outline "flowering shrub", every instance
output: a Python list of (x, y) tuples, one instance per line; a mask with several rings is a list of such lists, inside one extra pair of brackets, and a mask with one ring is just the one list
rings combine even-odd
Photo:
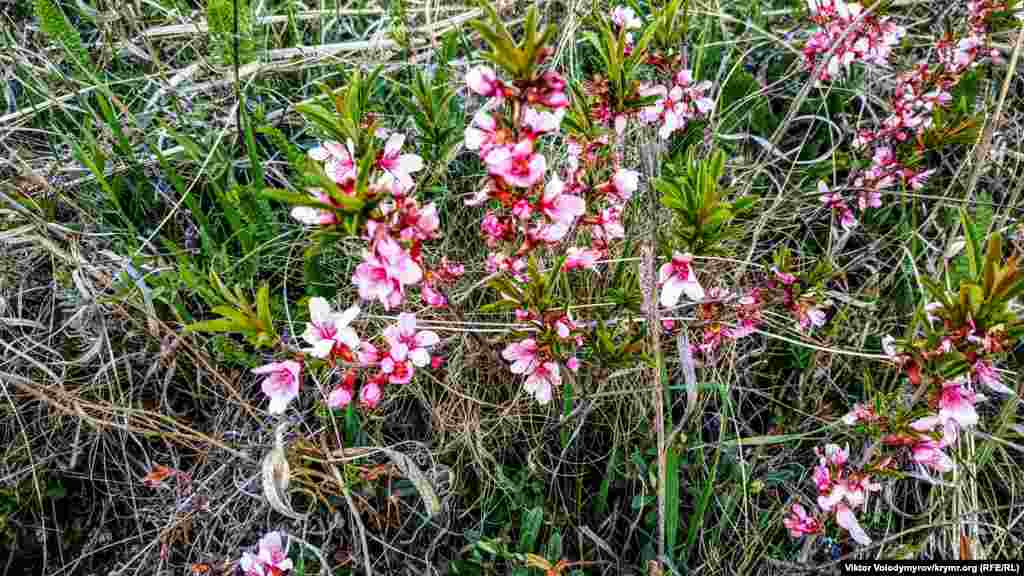
[[(801, 269), (786, 247), (775, 248), (772, 259), (729, 281), (718, 263), (724, 261), (759, 199), (734, 193), (727, 185), (726, 153), (707, 128), (720, 104), (720, 91), (677, 41), (685, 35), (671, 11), (685, 10), (672, 1), (649, 21), (621, 5), (584, 35), (601, 72), (581, 82), (570, 82), (552, 65), (554, 26), (541, 27), (535, 10), (528, 11), (518, 37), (487, 7), (489, 21), (472, 24), (490, 50), (463, 77), (469, 122), (461, 132), (465, 147), (482, 176), (464, 200), (487, 255), (480, 260), (491, 299), (476, 311), (502, 314), (512, 322), (497, 341), (480, 341), (528, 398), (545, 407), (561, 395), (567, 413), (578, 395), (576, 376), (659, 363), (662, 354), (651, 335), (680, 330), (680, 362), (715, 366), (725, 345), (762, 334), (773, 320), (806, 340), (827, 338), (839, 309), (832, 300), (842, 276), (825, 257), (813, 270)], [(462, 323), (461, 301), (447, 294), (468, 266), (429, 255), (442, 235), (442, 210), (420, 189), (425, 165), (412, 135), (389, 130), (368, 110), (369, 88), (377, 76), (356, 73), (341, 91), (326, 93), (335, 111), (308, 104), (301, 111), (326, 138), (293, 163), (303, 191), (269, 190), (266, 195), (293, 205), (290, 216), (318, 241), (344, 235), (358, 242), (360, 257), (350, 278), (344, 312), (322, 297), (310, 298), (302, 344), (276, 336), (263, 289), (252, 306), (240, 291), (223, 291), (230, 305), (214, 309), (223, 317), (196, 329), (244, 331), (254, 345), (275, 348), (275, 359), (256, 369), (271, 414), (279, 415), (302, 396), (304, 373), (328, 377), (320, 395), (329, 409), (375, 411), (392, 388), (410, 384), (420, 371), (441, 367), (439, 331), (449, 318)], [(975, 404), (988, 400), (979, 390), (1010, 395), (997, 366), (1022, 333), (1021, 325), (1008, 303), (1024, 289), (1014, 258), (1004, 263), (1000, 236), (993, 236), (986, 252), (965, 218), (972, 277), (949, 289), (922, 278), (935, 301), (923, 307), (922, 329), (911, 325), (903, 339), (884, 338), (885, 360), (906, 378), (896, 389), (875, 393), (842, 417), (843, 434), (861, 442), (828, 442), (815, 450), (814, 504), (793, 503), (782, 524), (793, 538), (828, 533), (835, 525), (862, 546), (872, 539), (856, 515), (886, 482), (915, 476), (927, 482), (956, 469), (958, 438), (981, 421)], [(964, 137), (970, 114), (953, 103), (956, 87), (982, 59), (994, 57), (989, 36), (992, 14), (1007, 8), (974, 2), (959, 40), (948, 34), (933, 48), (937, 62), (923, 62), (899, 71), (882, 120), (856, 131), (846, 169), (849, 187), (817, 180), (817, 197), (849, 236), (889, 190), (924, 188), (934, 173), (926, 154)], [(818, 85), (852, 79), (856, 67), (895, 67), (905, 31), (888, 17), (841, 0), (813, 2), (808, 17), (816, 27), (803, 46), (803, 64)], [(642, 209), (634, 199), (643, 192), (658, 194), (667, 222), (653, 234), (661, 260), (651, 278), (623, 272), (637, 251), (627, 225)], [(276, 532), (260, 540), (260, 553), (242, 556), (246, 575), (291, 568)], [(641, 174), (627, 148), (640, 135), (647, 136), (657, 173)], [(670, 316), (638, 330), (641, 293)], [(359, 335), (374, 316), (373, 309), (388, 314), (389, 323), (375, 339)], [(600, 285), (608, 301), (592, 302), (583, 295), (588, 282)], [(429, 100), (425, 80), (418, 76), (420, 100)]]
[[(977, 122), (965, 111), (973, 108), (973, 102), (965, 102), (958, 110), (952, 110), (953, 92), (961, 81), (986, 59), (1000, 60), (1000, 52), (991, 46), (991, 29), (1004, 25), (991, 17), (993, 13), (1013, 14), (1013, 0), (1002, 3), (968, 2), (968, 14), (958, 36), (949, 30), (934, 44), (934, 61), (920, 61), (897, 73), (895, 87), (887, 103), (887, 115), (875, 126), (860, 128), (852, 141), (855, 152), (865, 160), (866, 168), (852, 170), (848, 178), (860, 212), (882, 207), (882, 195), (897, 187), (916, 191), (924, 188), (935, 170), (922, 166), (925, 154), (942, 146), (974, 141)], [(821, 27), (814, 32), (803, 48), (805, 69), (821, 71), (816, 79), (819, 84), (836, 80), (855, 62), (887, 68), (892, 68), (893, 51), (906, 32), (885, 18), (866, 11), (859, 4), (837, 1), (810, 3), (809, 19)], [(848, 231), (859, 224), (841, 192), (819, 182), (820, 201), (837, 214), (842, 227)], [(826, 57), (828, 63), (820, 68), (817, 63)]]
[[(819, 451), (820, 463), (812, 475), (819, 492), (818, 504), (823, 514), (835, 513), (835, 522), (861, 544), (870, 543), (870, 538), (858, 523), (853, 510), (865, 503), (866, 493), (880, 488), (871, 479), (875, 474), (893, 478), (907, 477), (900, 462), (907, 462), (921, 469), (924, 480), (954, 471), (957, 461), (947, 452), (957, 447), (961, 432), (976, 427), (981, 419), (974, 405), (988, 398), (977, 391), (983, 388), (1000, 395), (1018, 394), (1003, 383), (995, 366), (1001, 356), (1016, 346), (1024, 329), (1020, 319), (1008, 307), (1010, 299), (1024, 289), (1024, 276), (1017, 268), (1015, 257), (1001, 263), (1002, 244), (999, 235), (992, 236), (983, 254), (972, 224), (965, 215), (962, 223), (968, 237), (972, 277), (961, 283), (959, 292), (947, 292), (940, 284), (924, 283), (936, 300), (924, 306), (923, 338), (914, 335), (903, 341), (887, 335), (882, 341), (884, 353), (906, 378), (906, 386), (889, 394), (880, 394), (869, 403), (857, 405), (841, 419), (855, 434), (872, 442), (862, 458), (860, 469), (849, 469), (849, 449), (831, 444)], [(824, 523), (796, 503), (784, 523), (794, 537), (823, 531)]]

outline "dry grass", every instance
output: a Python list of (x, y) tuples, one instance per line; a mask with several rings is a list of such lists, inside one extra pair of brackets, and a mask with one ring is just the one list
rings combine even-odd
[[(329, 390), (327, 374), (288, 419), (289, 504), (302, 520), (290, 519), (265, 494), (263, 460), (275, 447), (275, 420), (264, 412), (246, 363), (261, 358), (228, 341), (184, 335), (182, 309), (202, 314), (203, 303), (186, 284), (155, 280), (180, 264), (161, 239), (193, 237), (201, 223), (165, 175), (155, 151), (169, 158), (190, 194), (202, 194), (218, 169), (249, 167), (235, 123), (236, 85), (264, 109), (266, 122), (307, 141), (294, 105), (318, 98), (315, 86), (354, 66), (381, 64), (396, 76), (411, 67), (428, 65), (441, 36), (479, 14), (470, 6), (408, 1), (404, 21), (389, 6), (298, 7), (289, 17), (284, 4), (259, 4), (256, 60), (234, 71), (211, 58), (202, 12), (185, 9), (188, 2), (98, 2), (96, 23), (82, 22), (94, 69), (76, 69), (59, 47), (46, 39), (22, 3), (0, 2), (4, 46), (0, 53), (7, 110), (0, 114), (0, 433), (0, 503), (15, 502), (0, 538), (0, 562), (10, 574), (184, 574), (193, 563), (207, 563), (220, 575), (267, 530), (282, 529), (305, 543), (307, 565), (332, 573), (443, 574), (478, 541), (516, 543), (525, 510), (544, 509), (543, 535), (560, 534), (563, 558), (592, 561), (583, 574), (639, 574), (644, 543), (653, 542), (652, 505), (634, 506), (659, 491), (652, 401), (658, 388), (648, 368), (578, 377), (579, 399), (569, 415), (536, 407), (494, 357), (510, 319), (472, 312), (489, 298), (474, 267), (455, 291), (465, 313), (460, 322), (428, 317), (444, 339), (445, 368), (388, 393), (387, 402), (363, 423), (363, 446), (394, 450), (408, 461), (379, 450), (342, 448), (342, 420), (316, 406)], [(785, 503), (807, 497), (813, 445), (843, 438), (834, 421), (870, 387), (886, 388), (897, 375), (878, 361), (877, 336), (902, 331), (921, 293), (917, 277), (942, 273), (959, 233), (942, 207), (967, 205), (1021, 247), (1022, 139), (1024, 135), (1024, 77), (1003, 66), (977, 92), (986, 127), (982, 138), (941, 158), (943, 186), (895, 199), (909, 216), (844, 235), (828, 225), (805, 164), (782, 159), (809, 145), (808, 123), (848, 130), (852, 118), (800, 107), (816, 92), (794, 66), (768, 79), (769, 57), (754, 71), (782, 120), (769, 135), (719, 131), (742, 106), (712, 118), (710, 131), (735, 147), (727, 166), (733, 190), (764, 199), (728, 258), (701, 262), (708, 285), (737, 286), (759, 275), (777, 246), (791, 246), (802, 268), (826, 260), (842, 273), (830, 292), (837, 313), (814, 339), (798, 334), (787, 317), (769, 316), (760, 334), (726, 350), (715, 365), (698, 365), (696, 395), (688, 394), (673, 342), (664, 343), (671, 402), (661, 409), (686, 425), (667, 440), (679, 448), (682, 532), (700, 531), (685, 557), (686, 569), (709, 574), (761, 574), (772, 565), (786, 571), (835, 569), (838, 559), (819, 541), (800, 550), (781, 529)], [(857, 556), (954, 558), (967, 546), (976, 558), (1021, 557), (1024, 527), (1020, 409), (1016, 397), (982, 407), (984, 428), (957, 447), (965, 466), (946, 483), (891, 482), (862, 516), (878, 537)], [(129, 175), (152, 184), (144, 229), (113, 224), (98, 181), (71, 152), (72, 124), (97, 114), (96, 94), (117, 94), (113, 112), (137, 157), (122, 158), (108, 123), (97, 123), (95, 138), (112, 157), (101, 176)], [(294, 335), (306, 242), (298, 227), (279, 216), (274, 233), (243, 258), (214, 254), (209, 261), (241, 282), (273, 281)], [(776, 5), (772, 29), (736, 28), (739, 5), (694, 3), (694, 15), (727, 33), (716, 86), (727, 80), (736, 59), (791, 51), (781, 37), (794, 24)], [(464, 155), (455, 157), (438, 195), (450, 232), (438, 249), (459, 261), (480, 262), (485, 250), (476, 236), (477, 214), (461, 205), (479, 177)], [(538, 3), (566, 21), (555, 59), (572, 76), (582, 64), (577, 31), (589, 5)], [(947, 2), (897, 2), (899, 18), (912, 27), (911, 43), (925, 50), (931, 23), (958, 7)], [(344, 295), (358, 246), (344, 242), (324, 263)], [(637, 239), (648, 232), (653, 192), (645, 191), (632, 218)], [(196, 158), (168, 134), (163, 124), (207, 140)], [(583, 305), (603, 305), (608, 284), (588, 279)], [(154, 489), (142, 481), (158, 465), (181, 471)], [(996, 39), (1018, 69), (1020, 36)], [(412, 465), (441, 504), (437, 515), (412, 477)], [(890, 88), (892, 73), (874, 70), (868, 83)], [(268, 179), (284, 179), (285, 162), (267, 162)], [(502, 13), (511, 23), (521, 19), (523, 6), (509, 2)], [(483, 573), (509, 573), (511, 565), (494, 559)], [(299, 49), (286, 39), (296, 33), (309, 42)], [(696, 516), (696, 503), (707, 489), (706, 509)], [(634, 252), (621, 254), (635, 273)], [(629, 134), (627, 151), (645, 135)], [(397, 29), (409, 39), (405, 46), (393, 39)], [(469, 61), (452, 63), (459, 78)], [(179, 291), (183, 308), (168, 305)], [(694, 320), (685, 307), (676, 318)], [(364, 328), (385, 325), (376, 316)]]

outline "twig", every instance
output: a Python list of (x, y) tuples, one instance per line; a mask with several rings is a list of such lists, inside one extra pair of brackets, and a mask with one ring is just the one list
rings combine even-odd
[[(657, 550), (659, 557), (665, 555), (667, 466), (666, 437), (664, 427), (664, 389), (662, 380), (663, 360), (661, 352), (659, 315), (657, 291), (657, 276), (655, 270), (655, 249), (657, 245), (657, 222), (649, 228), (649, 237), (645, 239), (641, 247), (640, 283), (643, 294), (643, 305), (647, 317), (650, 351), (655, 360), (653, 379), (655, 383), (653, 400), (654, 404), (654, 423), (657, 440), (658, 462), (658, 480), (657, 493), (658, 513)], [(657, 159), (656, 144), (648, 143), (643, 148), (645, 175), (648, 182), (652, 181), (657, 172)], [(651, 216), (656, 218), (657, 206), (653, 206)], [(655, 196), (652, 192), (650, 199), (654, 202)]]
[[(1016, 69), (1024, 41), (1024, 29), (1018, 31), (1017, 38), (1002, 85), (999, 99), (996, 108), (984, 130), (979, 144), (975, 151), (974, 164), (963, 200), (965, 206), (972, 196), (979, 180), (983, 166), (991, 148), (995, 130), (1001, 122), (1004, 108), (1010, 85), (1013, 79), (1018, 77)], [(953, 241), (955, 234), (949, 234), (947, 242), (947, 250)]]

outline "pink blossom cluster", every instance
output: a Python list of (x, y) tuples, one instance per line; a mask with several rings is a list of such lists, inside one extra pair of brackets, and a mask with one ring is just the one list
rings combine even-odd
[(864, 13), (863, 7), (856, 3), (848, 3), (844, 0), (808, 0), (809, 18), (819, 26), (812, 34), (803, 49), (804, 66), (812, 71), (821, 59), (827, 58), (827, 62), (816, 78), (816, 82), (828, 82), (847, 72), (853, 63), (858, 62), (886, 67), (891, 52), (905, 34), (905, 30), (886, 18)]
[[(436, 272), (426, 269), (422, 254), (422, 243), (439, 237), (440, 221), (436, 205), (432, 203), (422, 206), (412, 194), (415, 188), (413, 174), (423, 169), (423, 160), (415, 153), (402, 153), (406, 137), (398, 132), (388, 135), (382, 150), (374, 158), (373, 170), (375, 174), (368, 193), (378, 206), (363, 225), (367, 246), (352, 278), (362, 300), (377, 300), (388, 310), (404, 303), (407, 288), (421, 285), (421, 298), (430, 306), (441, 307), (448, 305), (441, 286), (457, 279), (462, 269), (459, 265), (444, 262)], [(336, 193), (354, 197), (359, 162), (351, 140), (345, 145), (329, 141), (309, 151), (310, 158), (323, 164), (324, 172), (337, 187)], [(327, 226), (338, 224), (340, 220), (334, 211), (303, 206), (292, 209), (292, 217), (308, 225)], [(309, 191), (314, 200), (335, 208), (341, 208), (331, 195), (318, 188)]]
[[(822, 449), (815, 449), (820, 460), (813, 472), (813, 479), (818, 492), (817, 503), (822, 513), (833, 515), (837, 525), (847, 531), (858, 544), (866, 545), (871, 543), (871, 539), (859, 524), (854, 510), (865, 505), (869, 493), (880, 490), (881, 486), (871, 480), (871, 474), (849, 470), (849, 447), (840, 448), (837, 444), (828, 444)], [(822, 532), (823, 524), (818, 518), (810, 516), (800, 504), (794, 504), (790, 515), (782, 521), (793, 537)]]
[(675, 131), (684, 130), (689, 121), (709, 113), (714, 107), (714, 101), (706, 95), (712, 86), (710, 81), (695, 82), (692, 71), (688, 69), (682, 69), (674, 77), (671, 86), (659, 85), (641, 86), (640, 92), (641, 96), (654, 96), (658, 99), (651, 105), (643, 108), (640, 112), (640, 120), (646, 124), (657, 124), (659, 135), (662, 139), (668, 139)]
[[(697, 307), (697, 316), (703, 326), (700, 343), (690, 344), (693, 351), (700, 354), (706, 359), (712, 359), (721, 346), (731, 340), (738, 340), (753, 334), (762, 321), (762, 289), (753, 287), (740, 297), (729, 290), (715, 286), (707, 290), (706, 299)], [(734, 320), (728, 324), (729, 315)]]
[[(464, 133), (467, 147), (477, 153), (489, 172), (484, 186), (465, 203), (485, 206), (479, 232), (490, 249), (485, 266), (489, 273), (504, 273), (521, 282), (527, 281), (527, 259), (535, 254), (545, 259), (562, 253), (564, 270), (596, 270), (600, 261), (608, 256), (612, 243), (625, 237), (622, 216), (625, 206), (639, 186), (639, 173), (607, 162), (610, 145), (607, 135), (585, 139), (571, 136), (564, 139), (569, 154), (562, 170), (551, 164), (543, 150), (558, 134), (569, 103), (563, 79), (551, 70), (532, 78), (503, 82), (491, 68), (479, 67), (470, 71), (466, 80), (470, 91), (490, 99), (476, 114)], [(579, 363), (571, 353), (552, 348), (547, 341), (529, 338), (507, 346), (503, 353), (514, 374), (524, 374), (526, 391), (543, 404), (548, 402), (561, 381), (560, 362), (571, 368)], [(555, 318), (541, 311), (519, 311), (516, 317), (533, 322), (533, 328), (555, 338), (578, 329), (572, 320)], [(636, 27), (635, 14), (625, 9), (617, 12), (627, 30)], [(589, 240), (587, 245), (578, 245), (579, 240)]]
[(801, 285), (795, 275), (780, 271), (776, 268), (772, 268), (767, 284), (767, 288), (781, 290), (783, 304), (795, 319), (800, 329), (805, 332), (809, 333), (825, 324), (827, 317), (826, 310), (831, 303), (827, 300), (822, 300), (812, 291), (796, 292)]
[[(877, 127), (859, 130), (853, 141), (854, 148), (870, 156), (870, 167), (852, 173), (850, 177), (860, 211), (881, 207), (883, 193), (901, 187), (914, 190), (922, 189), (935, 170), (917, 166), (917, 161), (925, 151), (923, 136), (932, 127), (934, 110), (949, 107), (952, 102), (952, 91), (964, 74), (985, 58), (1000, 59), (1000, 53), (991, 47), (988, 30), (988, 17), (995, 11), (1006, 10), (1006, 3), (989, 0), (968, 2), (967, 34), (959, 40), (948, 34), (937, 41), (935, 48), (937, 63), (921, 61), (898, 74), (892, 96), (888, 99), (889, 113)], [(872, 21), (870, 34), (856, 41), (868, 47), (879, 46), (874, 63), (884, 65), (892, 47), (902, 34), (902, 29), (867, 18), (863, 22)], [(857, 221), (841, 194), (834, 192), (822, 192), (822, 201), (839, 215), (842, 226), (848, 230), (856, 227)], [(812, 13), (811, 20), (830, 22), (837, 14), (840, 20), (852, 18), (862, 10), (854, 4), (842, 4), (843, 0), (836, 0), (837, 4)], [(809, 65), (813, 65), (813, 56), (827, 50), (826, 39), (812, 40), (804, 50)], [(856, 53), (837, 51), (829, 63), (826, 80), (833, 76), (832, 69), (839, 66), (836, 58), (841, 56), (843, 65), (858, 59)], [(859, 28), (855, 28), (849, 39), (858, 35)]]
[(239, 564), (239, 568), (244, 576), (282, 576), (293, 569), (293, 563), (282, 544), (282, 535), (276, 531), (272, 531), (263, 536), (259, 541), (256, 555), (247, 551), (243, 553)]
[[(310, 319), (301, 337), (310, 346), (302, 349), (299, 359), (270, 363), (252, 370), (254, 374), (265, 376), (260, 389), (269, 400), (268, 412), (280, 415), (299, 394), (302, 378), (302, 361), (305, 356), (324, 361), (333, 366), (340, 362), (360, 369), (377, 368), (376, 372), (366, 378), (358, 392), (359, 403), (366, 409), (374, 409), (383, 397), (384, 388), (389, 384), (402, 384), (410, 382), (417, 368), (439, 367), (439, 360), (430, 356), (429, 350), (441, 341), (434, 331), (418, 329), (416, 316), (409, 313), (399, 314), (397, 323), (384, 329), (382, 336), (386, 348), (382, 349), (361, 338), (350, 325), (361, 310), (355, 305), (340, 313), (333, 312), (326, 299), (315, 297), (309, 301)], [(327, 405), (332, 408), (344, 408), (357, 397), (356, 388), (360, 373), (355, 369), (349, 369), (338, 384), (327, 396)]]
[(801, 331), (808, 333), (824, 325), (827, 320), (827, 309), (830, 304), (829, 300), (822, 300), (815, 291), (803, 288), (802, 283), (795, 275), (772, 268), (766, 279), (743, 292), (737, 293), (716, 286), (709, 289), (697, 307), (697, 316), (703, 328), (700, 341), (691, 345), (693, 352), (701, 354), (706, 361), (714, 359), (716, 351), (726, 342), (742, 339), (754, 333), (762, 323), (763, 310), (768, 305), (781, 304), (793, 317)]
[[(1003, 323), (981, 328), (969, 315), (965, 320), (938, 301), (924, 306), (928, 334), (926, 338), (913, 338), (903, 343), (888, 335), (882, 338), (882, 350), (906, 376), (915, 397), (926, 401), (927, 411), (916, 405), (892, 405), (891, 401), (880, 397), (875, 404), (857, 404), (841, 419), (844, 424), (857, 427), (876, 438), (884, 453), (875, 454), (875, 470), (890, 468), (900, 457), (919, 468), (925, 475), (947, 473), (956, 469), (956, 463), (947, 450), (957, 442), (960, 432), (977, 426), (980, 420), (976, 404), (986, 398), (976, 390), (982, 385), (999, 394), (1012, 394), (1013, 390), (1004, 384), (994, 366), (996, 357), (1012, 348), (1012, 340)], [(863, 500), (866, 492), (876, 489), (864, 476), (844, 475), (841, 469), (849, 456), (844, 452), (828, 446), (814, 475), (819, 491), (819, 505), (824, 511), (835, 510), (837, 521), (860, 543), (870, 542), (850, 513), (840, 507), (856, 508)], [(803, 510), (794, 507), (792, 515), (783, 521), (793, 536), (820, 531), (821, 526)], [(966, 358), (966, 372), (952, 377), (948, 373), (948, 367), (959, 364)]]
[[(380, 348), (369, 342), (362, 342), (358, 352), (358, 365), (363, 368), (377, 368), (376, 372), (368, 377), (361, 387), (360, 398), (362, 404), (371, 409), (379, 403), (383, 396), (383, 391), (387, 384), (405, 384), (411, 382), (417, 368), (436, 367), (437, 363), (430, 355), (429, 350), (440, 342), (439, 334), (430, 330), (419, 330), (415, 314), (403, 313), (398, 316), (398, 322), (386, 328), (382, 333), (386, 348)], [(329, 395), (327, 405), (332, 408), (343, 408), (351, 402), (355, 395), (356, 371), (349, 371), (338, 386)]]
[(841, 225), (844, 230), (851, 230), (857, 226), (858, 222), (853, 212), (841, 194), (831, 191), (828, 186), (824, 181), (819, 181), (818, 186), (819, 197), (822, 204), (831, 209), (837, 216)]
[[(888, 446), (909, 448), (911, 461), (941, 474), (955, 469), (954, 461), (944, 450), (956, 442), (959, 431), (977, 426), (979, 418), (975, 404), (987, 398), (976, 391), (980, 384), (1000, 394), (1013, 394), (1012, 390), (1003, 383), (993, 364), (994, 356), (1005, 351), (1008, 338), (1002, 326), (981, 331), (971, 318), (962, 326), (954, 327), (945, 322), (943, 327), (949, 330), (931, 346), (908, 348), (905, 352), (890, 335), (882, 339), (883, 351), (907, 374), (911, 384), (916, 386), (927, 385), (930, 393), (928, 405), (933, 411), (912, 421), (906, 430), (893, 430), (884, 425), (880, 426), (882, 443)], [(926, 378), (922, 373), (922, 365), (933, 364), (944, 365), (956, 357), (968, 357), (970, 368), (967, 373), (951, 379), (939, 377)], [(859, 405), (843, 419), (849, 426), (864, 423), (886, 423), (872, 409)], [(943, 308), (938, 302), (925, 306), (929, 324), (939, 323)]]
[(969, 0), (967, 4), (967, 36), (957, 41), (956, 46), (950, 46), (951, 42), (940, 44), (940, 57), (948, 69), (961, 70), (976, 66), (987, 57), (994, 63), (1004, 63), (1001, 53), (991, 45), (991, 17), (995, 14), (1010, 12), (1012, 4), (1017, 4), (1017, 10), (1013, 15), (1019, 20), (1024, 20), (1024, 11), (1019, 4), (1009, 0)]
[(614, 24), (618, 31), (623, 32), (625, 44), (624, 51), (624, 56), (629, 56), (632, 52), (634, 41), (632, 30), (637, 30), (643, 28), (643, 21), (635, 12), (632, 8), (619, 5), (612, 10), (611, 17), (612, 24)]
[[(586, 201), (573, 186), (554, 174), (547, 178), (549, 170), (547, 158), (539, 149), (543, 139), (557, 134), (568, 103), (564, 80), (555, 72), (546, 72), (530, 82), (503, 83), (490, 68), (480, 67), (472, 69), (466, 78), (470, 91), (491, 98), (490, 103), (475, 114), (472, 123), (465, 131), (466, 147), (477, 152), (487, 168), (489, 177), (485, 186), (465, 203), (478, 206), (496, 200), (497, 206), (486, 211), (480, 227), (485, 242), (495, 250), (487, 257), (488, 272), (504, 271), (520, 277), (525, 268), (525, 255), (536, 248), (560, 243), (586, 212)], [(508, 246), (518, 246), (512, 254), (500, 249)], [(502, 109), (502, 104), (515, 103)]]
[(514, 374), (526, 376), (523, 389), (542, 405), (549, 403), (552, 397), (554, 389), (560, 387), (562, 381), (560, 359), (565, 357), (564, 364), (567, 369), (575, 373), (581, 364), (575, 354), (575, 349), (584, 344), (583, 324), (577, 323), (569, 314), (553, 313), (544, 314), (533, 310), (516, 309), (515, 314), (517, 321), (528, 323), (537, 336), (510, 343), (502, 352), (502, 357), (510, 363), (510, 371)]

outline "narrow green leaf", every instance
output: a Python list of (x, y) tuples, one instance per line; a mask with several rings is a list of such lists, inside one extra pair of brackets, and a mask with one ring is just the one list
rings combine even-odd
[(520, 553), (528, 553), (533, 551), (543, 523), (544, 509), (538, 506), (525, 513), (521, 519), (520, 534), (518, 549)]
[(192, 332), (221, 333), (227, 333), (245, 331), (246, 327), (238, 325), (234, 320), (227, 318), (221, 318), (212, 320), (202, 321), (187, 325), (186, 330)]

